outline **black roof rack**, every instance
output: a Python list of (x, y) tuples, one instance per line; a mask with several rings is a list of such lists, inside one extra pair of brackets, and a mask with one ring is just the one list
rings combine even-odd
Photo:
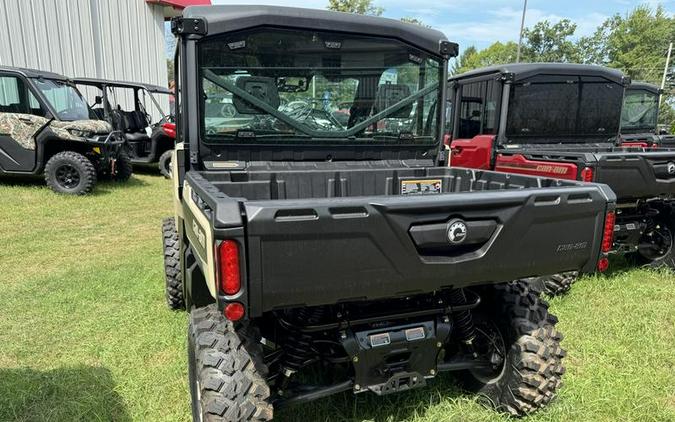
[[(336, 31), (371, 36), (394, 38), (435, 54), (447, 54), (453, 57), (457, 52), (457, 44), (449, 43), (442, 32), (422, 26), (385, 18), (322, 10), (273, 6), (258, 6), (220, 5), (218, 6), (189, 6), (183, 12), (183, 19), (204, 19), (206, 24), (204, 31), (208, 35), (237, 31), (267, 25), (277, 27), (297, 28), (322, 31)], [(445, 50), (441, 52), (441, 42)]]
[(491, 66), (473, 70), (457, 75), (451, 76), (448, 80), (453, 81), (477, 77), (492, 74), (505, 74), (512, 75), (514, 81), (526, 79), (533, 76), (542, 74), (555, 75), (577, 75), (600, 76), (617, 83), (626, 84), (631, 81), (622, 72), (616, 69), (593, 65), (562, 63), (516, 63)]

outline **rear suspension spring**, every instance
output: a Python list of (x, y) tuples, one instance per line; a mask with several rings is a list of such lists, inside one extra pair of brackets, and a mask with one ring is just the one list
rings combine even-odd
[(326, 308), (320, 307), (304, 308), (288, 313), (279, 316), (279, 321), (284, 330), (284, 338), (282, 343), (283, 349), (283, 356), (281, 366), (282, 377), (280, 388), (285, 388), (291, 376), (313, 361), (317, 354), (314, 348), (314, 337), (308, 333), (302, 331), (303, 326), (315, 324), (323, 320), (326, 313)]
[[(460, 340), (475, 358), (476, 354), (474, 347), (474, 341), (476, 337), (476, 331), (471, 311), (469, 310), (465, 310), (454, 313), (453, 319), (454, 319), (456, 329)], [(466, 295), (463, 289), (455, 289), (450, 292), (449, 298), (452, 306), (458, 306), (465, 305), (467, 302)]]

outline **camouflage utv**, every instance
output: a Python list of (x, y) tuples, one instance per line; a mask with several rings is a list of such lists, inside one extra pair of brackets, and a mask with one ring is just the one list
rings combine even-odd
[(113, 130), (110, 124), (96, 118), (75, 86), (66, 77), (53, 73), (21, 68), (0, 67), (0, 175), (44, 175), (47, 185), (58, 193), (81, 195), (91, 192), (99, 177), (109, 177), (119, 181), (126, 181), (132, 173), (131, 161), (123, 148), (125, 140), (121, 133)]

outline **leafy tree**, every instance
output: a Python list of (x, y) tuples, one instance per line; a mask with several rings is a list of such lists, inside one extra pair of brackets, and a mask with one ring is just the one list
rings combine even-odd
[(373, 0), (329, 0), (328, 9), (334, 11), (345, 12), (366, 15), (380, 16), (385, 10), (381, 7), (377, 7), (373, 5)]
[(517, 43), (511, 41), (504, 43), (496, 42), (485, 49), (479, 51), (473, 46), (466, 48), (460, 55), (450, 70), (450, 74), (459, 74), (473, 69), (498, 64), (502, 64), (515, 62), (517, 53)]
[[(653, 9), (645, 4), (636, 8), (625, 16), (615, 15), (606, 20), (596, 31), (593, 35), (581, 38), (578, 44), (581, 55), (581, 60), (586, 63), (603, 65), (620, 69), (634, 80), (639, 80), (659, 84), (665, 63), (667, 50), (669, 42), (675, 41), (675, 18), (667, 13), (661, 6)], [(670, 126), (675, 121), (675, 111), (672, 106), (674, 96), (666, 94), (662, 103), (659, 122)]]
[(546, 20), (538, 22), (533, 28), (527, 28), (524, 30), (523, 37), (524, 42), (521, 59), (523, 61), (548, 62), (577, 62), (579, 59), (579, 54), (577, 46), (571, 39), (576, 31), (577, 25), (568, 19), (563, 19), (558, 22), (553, 24)]
[(174, 79), (174, 60), (172, 59), (167, 59), (167, 83)]
[(624, 17), (617, 14), (606, 20), (596, 31), (592, 36), (582, 38), (579, 42), (583, 62), (604, 65), (621, 69), (634, 79), (655, 82), (660, 81), (660, 75), (665, 64), (667, 50), (669, 42), (675, 40), (675, 19), (666, 13), (662, 6), (652, 9), (647, 4), (638, 7)]
[(403, 17), (400, 19), (402, 22), (419, 25), (427, 28), (431, 28), (431, 26), (426, 24), (418, 18), (406, 16), (407, 17)]

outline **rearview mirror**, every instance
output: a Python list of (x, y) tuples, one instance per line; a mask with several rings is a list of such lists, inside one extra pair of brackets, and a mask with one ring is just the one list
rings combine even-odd
[(102, 104), (103, 100), (102, 96), (97, 95), (96, 97), (95, 95), (95, 99), (94, 103), (98, 105), (98, 104)]
[(308, 90), (309, 86), (310, 78), (306, 77), (280, 77), (276, 79), (277, 88), (279, 92), (304, 92)]

